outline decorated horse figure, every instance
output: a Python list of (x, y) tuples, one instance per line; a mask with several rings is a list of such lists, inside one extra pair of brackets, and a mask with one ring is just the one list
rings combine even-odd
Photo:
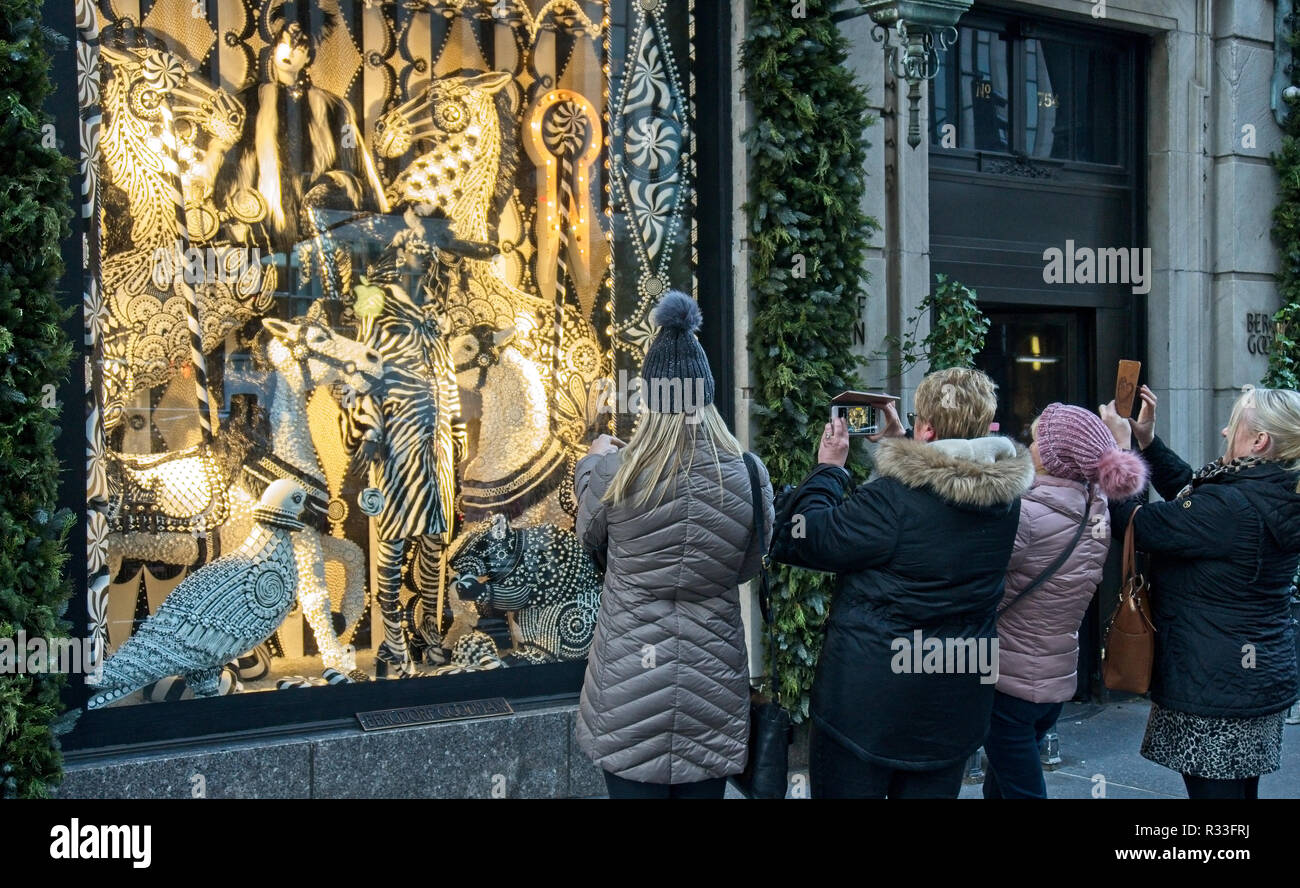
[[(481, 506), (507, 512), (520, 497), (539, 498), (538, 491), (509, 478), (524, 460), (533, 464), (529, 475), (547, 488), (557, 449), (579, 454), (592, 419), (589, 407), (595, 382), (609, 372), (609, 360), (586, 316), (511, 286), (497, 262), (467, 257), (457, 286), (449, 288), (446, 310), (462, 354), (456, 360), (494, 361), (483, 330), (511, 330), (512, 370), (528, 383), (518, 388), (527, 398), (543, 398), (539, 404), (515, 404), (512, 413), (522, 411), (520, 421), (531, 422), (542, 412), (550, 414), (546, 428), (552, 440), (522, 454), (492, 455), (503, 446), (481, 430), (473, 452), (484, 456), (474, 471), (484, 490), (508, 488), (497, 500), (485, 499)], [(518, 141), (517, 126), (501, 92), (511, 79), (506, 72), (452, 75), (432, 80), (421, 95), (385, 115), (376, 127), (377, 151), (387, 157), (399, 157), (418, 145), (427, 147), (388, 187), (388, 199), (395, 206), (413, 207), (423, 214), (436, 211), (445, 213), (458, 237), (474, 241), (491, 241), (489, 215), (513, 190)], [(487, 383), (487, 376), (458, 372), (458, 381), (472, 390)], [(505, 397), (484, 392), (484, 399), (501, 403)], [(494, 466), (503, 472), (495, 478), (487, 477)]]
[[(105, 253), (102, 265), (103, 311), (100, 317), (104, 355), (104, 420), (109, 430), (121, 423), (125, 401), (136, 391), (168, 383), (178, 368), (192, 366), (194, 345), (188, 323), (191, 314), (199, 321), (199, 347), (205, 355), (221, 345), (229, 331), (269, 310), (276, 282), (274, 266), (262, 264), (258, 251), (217, 241), (218, 213), (211, 198), (217, 165), (244, 128), (246, 110), (235, 97), (202, 81), (177, 55), (155, 48), (119, 49), (104, 45), (100, 51), (109, 76), (104, 89), (104, 129), (99, 142), (104, 163)], [(247, 219), (260, 218), (266, 208), (254, 192), (228, 196), (229, 211)]]
[(265, 355), (276, 371), (276, 383), (270, 406), (272, 421), (272, 450), (248, 460), (230, 494), (231, 518), (221, 530), (223, 541), (239, 539), (246, 532), (261, 492), (278, 478), (291, 478), (307, 491), (306, 527), (293, 539), (300, 584), (298, 599), (316, 640), (324, 665), (345, 673), (355, 669), (355, 653), (336, 636), (330, 614), (331, 602), (323, 568), (327, 560), (339, 561), (345, 569), (345, 591), (342, 603), (345, 636), (354, 629), (365, 609), (366, 580), (362, 553), (355, 543), (320, 532), (329, 500), (328, 487), (309, 428), (307, 400), (313, 389), (342, 382), (350, 391), (349, 398), (368, 395), (383, 382), (384, 367), (379, 354), (361, 343), (338, 335), (318, 323), (297, 324), (266, 318), (262, 323), (270, 336)]
[[(451, 353), (460, 387), (481, 392), (482, 408), (478, 450), (462, 472), (462, 504), (467, 522), (481, 521), (494, 511), (514, 519), (554, 494), (568, 475), (567, 452), (556, 435), (542, 378), (537, 365), (525, 358), (514, 344), (514, 329), (498, 330), (483, 323), (452, 340)], [(563, 514), (546, 517), (563, 520)]]
[[(200, 558), (198, 538), (217, 531), (227, 551), (247, 536), (261, 491), (278, 478), (292, 478), (308, 491), (308, 527), (294, 539), (300, 581), (299, 598), (327, 667), (346, 672), (355, 667), (354, 655), (338, 641), (330, 616), (330, 599), (324, 576), (325, 560), (339, 561), (345, 568), (345, 592), (342, 605), (346, 633), (364, 613), (366, 584), (363, 556), (356, 544), (319, 533), (318, 525), (329, 497), (308, 427), (306, 398), (314, 387), (342, 382), (358, 392), (369, 392), (381, 381), (383, 370), (378, 355), (360, 343), (335, 335), (318, 324), (297, 325), (269, 319), (262, 322), (273, 337), (266, 352), (280, 374), (270, 409), (275, 419), (271, 452), (258, 454), (255, 447), (238, 446), (222, 460), (206, 448), (153, 456), (111, 455), (109, 484), (114, 493), (108, 542), (111, 575), (116, 575), (125, 559), (188, 566)], [(239, 467), (232, 480), (224, 463)]]

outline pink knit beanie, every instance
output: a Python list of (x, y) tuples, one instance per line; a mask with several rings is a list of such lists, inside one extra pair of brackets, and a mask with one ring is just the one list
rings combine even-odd
[(1118, 448), (1110, 431), (1098, 416), (1080, 407), (1053, 402), (1045, 408), (1038, 419), (1036, 440), (1041, 463), (1050, 475), (1070, 480), (1093, 482), (1110, 500), (1125, 500), (1144, 489), (1147, 483), (1148, 471), (1146, 464), (1138, 455)]

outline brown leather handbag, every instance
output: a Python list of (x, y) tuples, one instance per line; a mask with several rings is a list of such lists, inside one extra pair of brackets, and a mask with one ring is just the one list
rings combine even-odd
[(1122, 566), (1122, 584), (1118, 602), (1107, 627), (1102, 647), (1102, 676), (1105, 686), (1111, 690), (1145, 694), (1150, 686), (1154, 660), (1155, 630), (1151, 617), (1149, 586), (1144, 575), (1138, 572), (1135, 555), (1135, 536), (1134, 519), (1140, 507), (1132, 513), (1125, 533)]

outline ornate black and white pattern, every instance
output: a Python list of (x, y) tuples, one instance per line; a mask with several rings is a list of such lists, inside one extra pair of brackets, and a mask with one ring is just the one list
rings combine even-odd
[(1274, 772), (1280, 768), (1285, 711), (1253, 718), (1218, 718), (1199, 716), (1161, 707), (1153, 702), (1141, 750), (1143, 757), (1180, 773), (1216, 780), (1236, 780)]
[(451, 555), (450, 562), (462, 599), (475, 601), (480, 607), (514, 614), (522, 643), (543, 649), (558, 660), (583, 659), (587, 654), (593, 637), (602, 584), (601, 575), (573, 532), (549, 525), (513, 529), (503, 516), (495, 516), (487, 525), (469, 533)]

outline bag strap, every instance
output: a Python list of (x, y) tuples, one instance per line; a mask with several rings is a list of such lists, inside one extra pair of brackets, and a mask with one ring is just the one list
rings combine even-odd
[(1130, 579), (1138, 579), (1136, 568), (1135, 535), (1135, 516), (1141, 508), (1140, 504), (1130, 515), (1124, 539), (1121, 580), (1122, 584), (1127, 584)]
[(743, 458), (747, 468), (750, 482), (754, 527), (754, 542), (758, 544), (760, 558), (758, 599), (760, 611), (768, 630), (769, 649), (771, 662), (769, 675), (773, 686), (773, 696), (775, 700), (776, 662), (776, 638), (768, 576), (768, 544), (762, 506), (762, 486), (759, 476), (756, 458), (752, 453), (744, 452)]
[(1068, 545), (1048, 567), (1015, 599), (1005, 608), (1000, 612), (999, 617), (1009, 612), (1051, 577), (1063, 566), (1077, 546), (1088, 523), (1090, 516), (1092, 486), (1090, 482), (1085, 485), (1085, 499), (1082, 519), (1072, 539)]

